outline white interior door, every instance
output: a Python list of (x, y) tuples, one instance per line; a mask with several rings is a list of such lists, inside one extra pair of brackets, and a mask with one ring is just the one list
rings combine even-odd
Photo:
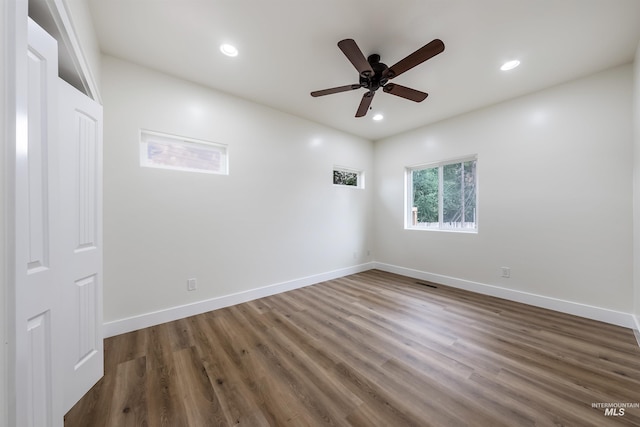
[(27, 116), (17, 118), (27, 121), (28, 135), (17, 135), (16, 146), (15, 185), (16, 198), (15, 203), (15, 276), (16, 380), (16, 423), (20, 426), (62, 426), (62, 398), (59, 366), (60, 362), (59, 341), (61, 275), (59, 246), (60, 242), (58, 191), (57, 124), (56, 85), (58, 70), (56, 41), (30, 19), (28, 25), (27, 73), (26, 77)]
[(16, 105), (26, 105), (24, 113), (17, 113), (15, 175), (15, 319), (15, 425), (22, 427), (62, 427), (64, 413), (103, 375), (102, 300), (102, 111), (100, 106), (59, 79), (56, 41), (29, 18), (25, 73), (16, 76)]
[(102, 291), (102, 106), (63, 81), (59, 80), (58, 105), (60, 140), (59, 148), (61, 220), (63, 265), (62, 303), (64, 307), (64, 343), (63, 347), (64, 407), (65, 413), (103, 376)]

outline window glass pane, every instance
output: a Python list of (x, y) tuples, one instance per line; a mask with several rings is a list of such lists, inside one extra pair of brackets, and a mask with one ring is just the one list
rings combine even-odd
[(462, 220), (463, 207), (462, 200), (463, 193), (462, 168), (462, 163), (456, 163), (443, 166), (443, 221), (447, 227), (460, 227)]
[(227, 174), (227, 151), (226, 146), (219, 144), (142, 130), (141, 135), (140, 156), (141, 166), (186, 171), (220, 174)]
[(352, 187), (359, 188), (364, 188), (364, 172), (358, 170), (334, 166), (333, 171), (333, 184), (335, 185)]
[(333, 183), (337, 185), (358, 186), (358, 173), (354, 172), (339, 170), (333, 170)]
[(412, 171), (413, 193), (413, 225), (424, 227), (439, 227), (438, 202), (438, 191), (439, 185), (438, 168), (419, 169)]
[(475, 228), (476, 218), (476, 160), (464, 162), (464, 193), (465, 197), (464, 201), (465, 209), (465, 223), (468, 228)]
[(204, 146), (196, 146), (195, 144), (173, 143), (169, 143), (157, 141), (149, 141), (147, 144), (147, 158), (150, 163), (157, 165), (171, 166), (176, 168), (185, 169), (191, 169), (216, 172), (221, 171), (222, 159), (221, 152), (217, 149)]

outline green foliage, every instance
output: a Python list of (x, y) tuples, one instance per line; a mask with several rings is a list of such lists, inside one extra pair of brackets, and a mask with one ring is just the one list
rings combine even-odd
[(333, 170), (333, 184), (352, 186), (358, 186), (358, 173), (354, 172), (339, 170)]
[(413, 206), (418, 208), (418, 222), (438, 222), (438, 168), (428, 168), (430, 169), (413, 170)]

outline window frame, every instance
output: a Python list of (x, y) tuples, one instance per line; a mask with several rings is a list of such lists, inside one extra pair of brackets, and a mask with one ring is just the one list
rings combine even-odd
[[(364, 189), (365, 185), (365, 180), (364, 171), (352, 168), (334, 165), (332, 171), (332, 180), (333, 186), (338, 187), (355, 188), (360, 189)], [(357, 184), (355, 185), (340, 184), (336, 184), (333, 180), (334, 174), (337, 171), (357, 174)]]
[[(172, 170), (218, 175), (229, 175), (229, 165), (228, 146), (224, 144), (192, 138), (164, 133), (140, 128), (139, 146), (140, 166), (159, 169)], [(202, 169), (194, 167), (182, 167), (159, 163), (155, 163), (150, 160), (148, 154), (148, 146), (149, 142), (169, 144), (175, 144), (186, 147), (194, 147), (220, 153), (220, 168), (217, 170)]]
[[(478, 203), (479, 191), (478, 166), (478, 154), (472, 155), (429, 163), (426, 163), (405, 167), (405, 224), (405, 229), (411, 230), (469, 233), (477, 234), (479, 227)], [(469, 228), (446, 227), (443, 220), (444, 214), (443, 192), (444, 182), (444, 166), (468, 162), (475, 161), (475, 196), (476, 202), (475, 223), (475, 227)], [(413, 172), (419, 170), (430, 169), (432, 168), (438, 168), (438, 227), (422, 227), (413, 225)], [(463, 223), (465, 222), (463, 217)]]

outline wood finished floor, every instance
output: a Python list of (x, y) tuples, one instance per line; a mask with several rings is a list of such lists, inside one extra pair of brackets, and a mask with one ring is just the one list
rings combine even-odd
[(412, 279), (374, 270), (106, 339), (105, 343), (105, 376), (65, 417), (65, 427), (124, 426), (172, 427), (187, 426), (448, 426), (640, 426), (640, 408), (625, 409), (624, 416), (604, 416), (604, 409), (592, 409), (592, 403), (640, 402), (640, 349), (631, 330), (438, 285), (437, 289), (417, 283)]

